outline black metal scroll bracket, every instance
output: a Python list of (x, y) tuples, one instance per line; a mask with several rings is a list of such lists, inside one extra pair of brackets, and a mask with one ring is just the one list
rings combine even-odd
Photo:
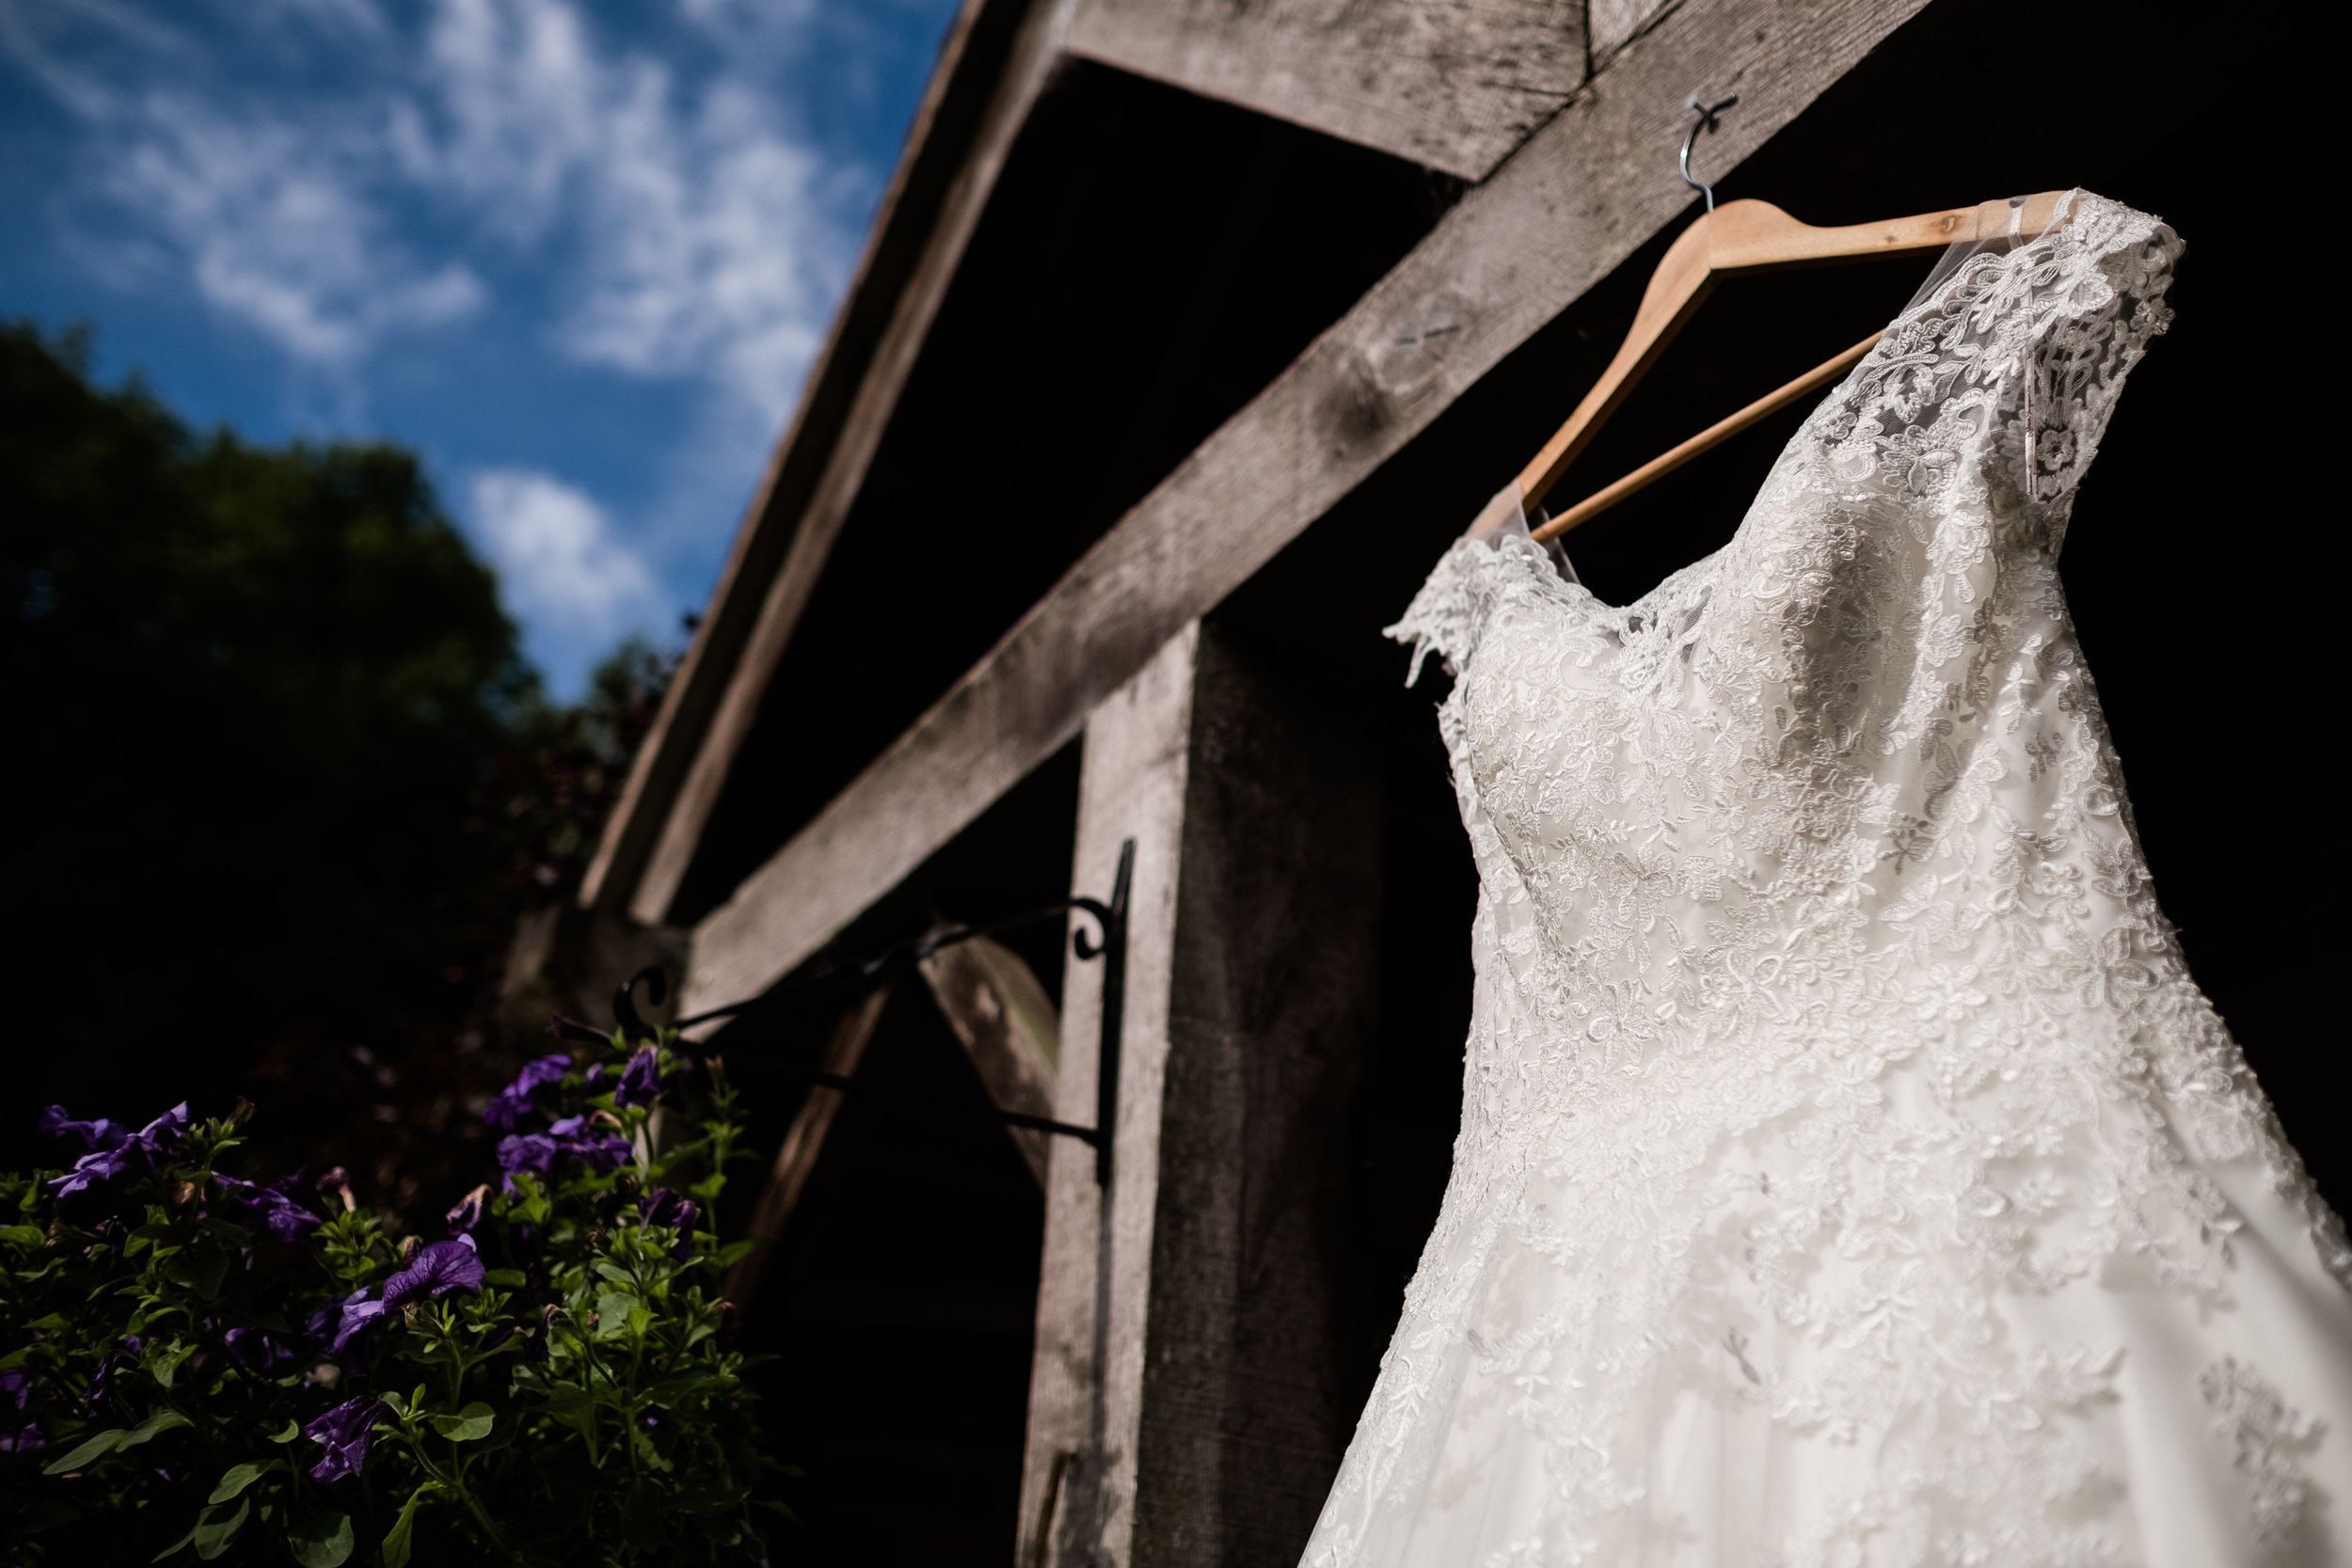
[(1089, 944), (1083, 929), (1073, 933), (1073, 952), (1081, 960), (1104, 958), (1097, 1074), (1097, 1110), (1095, 1134), (1090, 1140), (1095, 1149), (1097, 1185), (1107, 1190), (1113, 1174), (1113, 1146), (1119, 1102), (1119, 1083), (1122, 1040), (1125, 972), (1133, 867), (1136, 842), (1131, 837), (1122, 843), (1109, 906), (1088, 897), (1073, 898), (1073, 906), (1094, 916), (1103, 931), (1101, 943)]
[[(993, 923), (951, 927), (916, 941), (898, 942), (862, 963), (828, 965), (775, 990), (794, 990), (833, 979), (847, 970), (860, 979), (872, 979), (897, 964), (915, 964), (947, 946), (1075, 910), (1092, 918), (1101, 932), (1098, 940), (1080, 927), (1072, 934), (1073, 949), (1081, 961), (1104, 958), (1099, 1044), (1096, 1125), (1092, 1129), (994, 1107), (992, 1113), (1001, 1123), (1083, 1141), (1095, 1148), (1097, 1184), (1107, 1188), (1113, 1172), (1112, 1143), (1116, 1123), (1123, 1020), (1124, 989), (1135, 840), (1123, 841), (1109, 903), (1083, 895)], [(659, 1006), (668, 995), (666, 974), (658, 966), (646, 966), (631, 974), (614, 992), (612, 1010), (621, 1036), (628, 1041), (653, 1041), (659, 1033), (638, 1013), (634, 993), (642, 982), (649, 1004)], [(676, 1021), (679, 1029), (748, 1010), (761, 998), (723, 1006)], [(549, 1027), (556, 1033), (600, 1040), (608, 1037), (590, 1026), (560, 1016)], [(810, 1084), (845, 1091), (861, 1085), (852, 1078), (814, 1070), (801, 1077)]]

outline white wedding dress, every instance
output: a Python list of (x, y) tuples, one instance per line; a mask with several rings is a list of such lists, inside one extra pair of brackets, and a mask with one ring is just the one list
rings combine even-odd
[(1443, 657), (1458, 677), (1439, 714), (1483, 888), (1471, 937), (1477, 979), (1453, 1179), (1367, 1408), (1304, 1558), (1308, 1568), (1809, 1568), (2352, 1562), (2352, 1255), (2160, 915), (2056, 564), (2074, 495), (2129, 370), (2169, 319), (2161, 300), (2181, 245), (2150, 216), (2076, 192), (2044, 236), (1960, 248), (1791, 442), (1731, 544), (1624, 609), (1599, 603), (1517, 530), (1453, 546), (1392, 634)]

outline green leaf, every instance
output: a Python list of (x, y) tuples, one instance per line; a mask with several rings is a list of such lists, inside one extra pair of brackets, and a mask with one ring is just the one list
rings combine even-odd
[(633, 1286), (634, 1278), (629, 1273), (607, 1260), (599, 1259), (595, 1262), (595, 1272), (610, 1281), (625, 1286)]
[(246, 1463), (234, 1466), (226, 1473), (208, 1497), (208, 1504), (219, 1504), (234, 1498), (271, 1466), (254, 1463)]
[(431, 1418), (433, 1426), (446, 1438), (453, 1442), (474, 1442), (489, 1434), (496, 1421), (491, 1405), (476, 1402), (468, 1404), (455, 1416), (436, 1416)]
[(250, 1513), (251, 1498), (240, 1500), (233, 1513), (227, 1512), (225, 1504), (209, 1507), (199, 1516), (193, 1537), (199, 1558), (207, 1560), (217, 1558), (226, 1550)]
[(383, 1540), (381, 1551), (384, 1568), (405, 1568), (411, 1555), (413, 1518), (419, 1503), (428, 1492), (437, 1490), (436, 1484), (428, 1482), (412, 1493), (403, 1506), (393, 1525)]
[(118, 1446), (124, 1449), (143, 1444), (163, 1432), (178, 1427), (191, 1424), (189, 1418), (177, 1411), (168, 1409), (154, 1414), (122, 1434)]
[(768, 1243), (768, 1238), (755, 1238), (730, 1243), (721, 1248), (714, 1256), (714, 1260), (719, 1268), (729, 1268), (763, 1245)]
[(494, 1269), (487, 1272), (485, 1281), (490, 1286), (510, 1290), (522, 1288), (528, 1283), (524, 1271), (513, 1269)]
[(578, 1386), (561, 1386), (552, 1390), (539, 1412), (586, 1433), (594, 1423), (596, 1402), (589, 1392)]
[(733, 1512), (741, 1506), (748, 1495), (748, 1488), (698, 1488), (682, 1491), (672, 1497), (671, 1506), (703, 1518), (718, 1517)]
[(283, 1444), (294, 1440), (300, 1435), (300, 1425), (296, 1420), (290, 1418), (282, 1430), (270, 1435), (268, 1440), (277, 1444)]
[(596, 1312), (598, 1320), (596, 1334), (598, 1338), (613, 1338), (627, 1331), (630, 1313), (639, 1305), (634, 1295), (609, 1291), (598, 1298)]
[(148, 1369), (160, 1386), (168, 1388), (172, 1386), (179, 1367), (192, 1355), (199, 1347), (192, 1342), (179, 1341), (151, 1354), (148, 1360)]
[(47, 1234), (38, 1227), (19, 1225), (0, 1228), (0, 1240), (22, 1246), (40, 1247), (45, 1243)]
[(119, 1447), (128, 1433), (125, 1429), (113, 1429), (95, 1434), (67, 1454), (45, 1467), (43, 1473), (52, 1476), (81, 1469), (92, 1461)]
[(302, 1568), (338, 1568), (350, 1558), (356, 1541), (350, 1516), (342, 1513), (312, 1514), (288, 1529), (288, 1546)]
[(158, 1554), (151, 1561), (159, 1562), (183, 1549), (195, 1540), (195, 1531), (193, 1528), (177, 1542)]

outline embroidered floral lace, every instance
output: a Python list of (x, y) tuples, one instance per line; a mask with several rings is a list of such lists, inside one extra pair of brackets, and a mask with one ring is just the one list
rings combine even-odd
[(1311, 1568), (1723, 1564), (1852, 1568), (2335, 1561), (2352, 1540), (2352, 1256), (2160, 915), (2056, 567), (2073, 499), (2129, 371), (2162, 330), (2177, 238), (2146, 214), (2077, 192), (2045, 234), (1956, 250), (1787, 450), (1731, 545), (1624, 609), (1601, 605), (1518, 531), (1454, 546), (1392, 633), (1457, 673), (1439, 716), (1483, 890), (1471, 937), (1478, 977), (1454, 1177), (1373, 1395), (1304, 1560)]

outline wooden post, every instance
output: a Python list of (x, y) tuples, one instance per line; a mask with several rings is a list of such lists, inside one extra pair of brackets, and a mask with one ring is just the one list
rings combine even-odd
[[(1023, 1568), (1138, 1568), (1208, 1562), (1289, 1568), (1312, 1523), (1354, 1421), (1333, 1363), (1332, 1315), (1345, 1156), (1357, 1068), (1373, 1030), (1380, 830), (1377, 761), (1319, 711), (1197, 623), (1089, 721), (1076, 866), (1082, 887), (1126, 835), (1138, 840), (1116, 1176), (1108, 1195), (1092, 1192), (1083, 1148), (1054, 1150), (1020, 1558)], [(1060, 1089), (1063, 1115), (1083, 1114), (1076, 1078), (1089, 1076), (1093, 979), (1073, 965)]]
[[(1126, 958), (1117, 1166), (1108, 1191), (1096, 1186), (1093, 1151), (1072, 1139), (1054, 1139), (1046, 1186), (1047, 1207), (1017, 1560), (1023, 1568), (1126, 1561), (1132, 1517), (1157, 1173), (1158, 1111), (1168, 1040), (1168, 1014), (1195, 657), (1200, 627), (1187, 625), (1091, 714), (1086, 725), (1073, 892), (1099, 896), (1112, 885), (1123, 840), (1136, 841)], [(1094, 1123), (1104, 964), (1066, 964), (1056, 1117), (1082, 1126)]]

